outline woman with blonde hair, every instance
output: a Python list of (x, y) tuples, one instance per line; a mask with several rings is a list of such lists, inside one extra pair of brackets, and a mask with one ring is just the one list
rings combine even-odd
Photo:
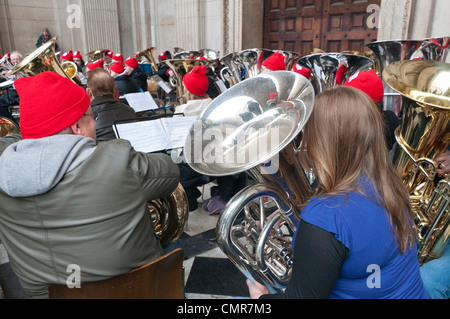
[(294, 242), (294, 263), (288, 287), (284, 293), (271, 295), (263, 285), (247, 282), (252, 298), (392, 298), (427, 298), (420, 275), (411, 210), (408, 196), (400, 178), (390, 162), (385, 140), (381, 114), (369, 96), (355, 88), (339, 86), (317, 95), (312, 115), (305, 126), (302, 144), (304, 165), (313, 169), (318, 181), (316, 192), (303, 209)]

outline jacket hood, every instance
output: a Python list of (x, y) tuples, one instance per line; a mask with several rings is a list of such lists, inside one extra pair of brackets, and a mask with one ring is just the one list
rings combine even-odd
[(0, 156), (0, 187), (4, 192), (13, 197), (26, 197), (39, 195), (45, 193), (58, 184), (65, 174), (76, 168), (81, 164), (94, 152), (96, 145), (94, 140), (83, 136), (75, 135), (62, 134), (38, 139), (26, 139), (10, 145)]

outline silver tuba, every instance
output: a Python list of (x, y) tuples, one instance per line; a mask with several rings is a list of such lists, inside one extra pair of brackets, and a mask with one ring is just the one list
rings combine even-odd
[(360, 55), (341, 53), (318, 53), (302, 57), (297, 60), (297, 64), (304, 68), (308, 68), (311, 72), (311, 76), (310, 80), (317, 95), (318, 94), (335, 86), (343, 84), (349, 77), (359, 71), (367, 71), (371, 69), (374, 63), (372, 59)]
[(292, 247), (292, 238), (300, 218), (300, 208), (312, 194), (312, 182), (300, 163), (298, 143), (302, 129), (309, 118), (313, 108), (315, 96), (311, 83), (301, 75), (290, 71), (272, 71), (250, 78), (235, 85), (217, 97), (199, 116), (190, 131), (184, 147), (186, 162), (196, 171), (207, 176), (223, 176), (246, 172), (256, 181), (256, 185), (247, 186), (230, 200), (222, 212), (216, 228), (218, 245), (236, 266), (250, 279), (262, 282), (273, 292), (279, 291), (285, 288), (291, 274), (293, 258)]
[[(443, 50), (438, 45), (426, 40), (390, 40), (388, 41), (380, 41), (368, 43), (365, 46), (372, 51), (378, 61), (379, 71), (380, 78), (382, 77), (383, 71), (388, 65), (394, 62), (420, 59), (423, 60), (439, 60), (442, 58)], [(384, 107), (386, 110), (390, 110), (400, 117), (402, 109), (402, 100), (401, 95), (391, 89), (392, 88), (383, 81), (385, 90)]]
[(450, 144), (450, 64), (434, 61), (422, 60), (418, 61), (401, 61), (392, 63), (386, 67), (383, 73), (383, 78), (388, 85), (402, 96), (403, 102), (402, 123), (395, 133), (398, 144), (394, 152), (393, 163), (402, 178), (408, 192), (415, 217), (415, 224), (419, 243), (418, 252), (419, 262), (422, 264), (432, 259), (439, 258), (447, 244), (450, 237), (450, 176), (445, 177), (436, 184), (437, 166), (434, 159), (437, 155), (446, 151)]

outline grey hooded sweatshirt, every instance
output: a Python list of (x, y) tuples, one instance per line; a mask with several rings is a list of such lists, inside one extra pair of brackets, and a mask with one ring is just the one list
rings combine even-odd
[[(101, 143), (97, 146), (94, 140), (77, 135), (55, 135), (47, 138), (19, 140), (14, 137), (0, 138), (0, 238), (7, 251), (11, 264), (29, 298), (46, 298), (48, 283), (65, 284), (78, 281), (84, 282), (101, 280), (127, 272), (161, 256), (162, 249), (154, 234), (151, 218), (146, 205), (147, 201), (167, 196), (178, 186), (179, 172), (177, 165), (166, 154), (146, 154), (135, 151), (127, 140), (115, 140)], [(80, 269), (79, 273), (72, 273), (74, 269)]]

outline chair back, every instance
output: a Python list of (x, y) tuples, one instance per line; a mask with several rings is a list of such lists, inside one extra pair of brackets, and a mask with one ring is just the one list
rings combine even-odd
[(184, 295), (183, 272), (183, 262), (184, 254), (182, 249), (178, 248), (151, 262), (127, 273), (101, 281), (82, 283), (80, 288), (70, 288), (66, 285), (56, 284), (50, 284), (48, 290), (50, 299), (183, 299)]

